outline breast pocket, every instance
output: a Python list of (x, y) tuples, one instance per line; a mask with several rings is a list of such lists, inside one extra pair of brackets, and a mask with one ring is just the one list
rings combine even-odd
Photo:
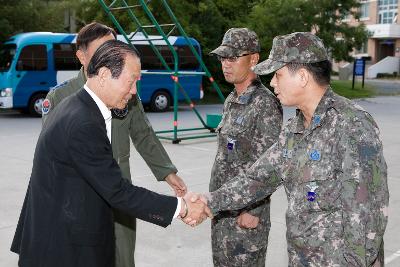
[[(234, 155), (234, 160), (239, 164), (244, 164), (252, 160), (252, 156), (254, 151), (253, 144), (254, 130), (256, 126), (255, 123), (255, 118), (249, 117), (238, 122), (233, 120), (230, 124), (225, 127), (221, 128), (221, 134), (227, 138), (225, 139), (227, 148), (230, 146), (229, 142), (234, 142), (232, 151)], [(226, 152), (230, 152), (229, 150)]]
[(329, 212), (333, 212), (339, 210), (341, 206), (340, 196), (342, 192), (342, 183), (339, 179), (333, 178), (332, 179), (322, 180), (311, 180), (301, 184), (297, 185), (297, 192), (295, 198), (295, 203), (292, 203), (304, 212), (316, 211)]

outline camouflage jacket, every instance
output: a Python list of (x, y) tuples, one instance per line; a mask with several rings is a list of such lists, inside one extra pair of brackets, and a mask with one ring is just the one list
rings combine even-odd
[[(210, 186), (209, 187), (210, 191), (215, 191), (223, 184), (240, 174), (244, 174), (247, 169), (273, 144), (276, 142), (282, 127), (282, 108), (278, 100), (273, 93), (264, 86), (259, 79), (255, 79), (242, 95), (238, 96), (235, 90), (228, 96), (224, 104), (223, 115), (221, 122), (217, 128), (218, 138), (218, 148), (211, 174)], [(260, 218), (263, 207), (256, 204), (257, 208), (251, 209), (250, 213)], [(269, 213), (264, 215), (269, 217)]]
[(378, 127), (372, 117), (358, 106), (328, 89), (316, 108), (310, 127), (304, 128), (304, 118), (301, 112), (288, 122), (281, 133), (278, 141), (259, 158), (246, 173), (226, 183), (217, 191), (209, 195), (209, 205), (213, 212), (230, 209), (239, 209), (269, 195), (281, 184), (285, 186), (289, 206), (286, 214), (289, 266), (370, 266), (375, 262), (382, 247), (383, 236), (387, 223), (387, 213), (389, 197), (387, 181), (387, 167), (384, 159)]
[[(113, 115), (112, 124), (112, 142), (113, 156), (119, 165), (121, 169), (124, 178), (131, 180), (129, 160), (130, 156), (130, 137), (136, 149), (143, 158), (155, 176), (159, 181), (164, 180), (167, 175), (178, 171), (172, 163), (167, 153), (157, 137), (144, 112), (140, 99), (136, 96), (129, 101), (128, 106), (128, 113), (123, 118)], [(65, 98), (81, 89), (86, 82), (86, 78), (82, 67), (78, 76), (57, 86), (49, 92), (46, 98), (50, 101), (50, 112)], [(43, 123), (48, 115), (49, 114), (43, 114)]]

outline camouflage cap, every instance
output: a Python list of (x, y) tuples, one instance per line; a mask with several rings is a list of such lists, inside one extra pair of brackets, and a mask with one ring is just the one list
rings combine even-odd
[(326, 60), (328, 60), (328, 54), (321, 39), (309, 32), (296, 32), (289, 34), (275, 37), (273, 40), (273, 45), (268, 59), (258, 64), (254, 67), (254, 71), (256, 74), (263, 75), (271, 73), (283, 67), (288, 63), (314, 63)]
[(229, 57), (238, 56), (242, 54), (243, 52), (256, 53), (260, 52), (260, 48), (259, 41), (257, 35), (254, 31), (250, 30), (247, 28), (230, 28), (225, 34), (223, 38), (222, 43), (219, 47), (209, 53), (214, 54), (223, 57)]

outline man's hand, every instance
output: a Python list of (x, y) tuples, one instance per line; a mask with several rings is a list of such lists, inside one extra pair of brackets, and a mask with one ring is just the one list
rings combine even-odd
[(170, 173), (165, 179), (165, 180), (171, 187), (174, 191), (177, 197), (182, 197), (186, 194), (187, 190), (187, 188), (184, 182), (179, 176), (174, 173)]
[(206, 196), (207, 192), (206, 194), (195, 193), (193, 192), (189, 192), (188, 195), (189, 197), (190, 195), (190, 201), (192, 202), (196, 202), (198, 200), (202, 201), (203, 203), (207, 205), (208, 203), (208, 198)]
[[(180, 215), (185, 223), (191, 226), (195, 226), (199, 224), (205, 220), (208, 217), (212, 218), (213, 217), (211, 212), (207, 205), (202, 201), (200, 199), (196, 193), (188, 192), (183, 198)], [(187, 211), (186, 213), (186, 209), (187, 207)], [(186, 207), (183, 206), (186, 205)]]
[(259, 217), (254, 216), (249, 213), (245, 212), (244, 212), (240, 214), (241, 215), (237, 218), (237, 222), (238, 224), (241, 228), (252, 229), (253, 229), (257, 227), (259, 223)]

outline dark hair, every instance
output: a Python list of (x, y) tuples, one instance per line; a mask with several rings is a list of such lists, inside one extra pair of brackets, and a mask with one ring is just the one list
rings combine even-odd
[(86, 25), (79, 31), (76, 42), (77, 48), (78, 49), (86, 50), (90, 43), (95, 40), (101, 38), (110, 34), (113, 34), (114, 38), (117, 38), (117, 34), (116, 34), (115, 30), (107, 26), (96, 22), (93, 22), (87, 25)]
[(108, 68), (111, 72), (113, 78), (118, 78), (123, 70), (125, 63), (125, 59), (128, 54), (132, 55), (140, 61), (138, 54), (135, 48), (121, 41), (117, 40), (108, 40), (101, 45), (95, 52), (90, 61), (88, 66), (87, 73), (88, 77), (90, 78), (98, 74), (99, 69), (103, 67)]
[(323, 86), (329, 85), (331, 80), (331, 75), (332, 65), (330, 61), (328, 60), (324, 60), (324, 61), (313, 63), (289, 63), (286, 65), (290, 73), (293, 74), (297, 72), (300, 68), (303, 68), (310, 72), (318, 85)]

